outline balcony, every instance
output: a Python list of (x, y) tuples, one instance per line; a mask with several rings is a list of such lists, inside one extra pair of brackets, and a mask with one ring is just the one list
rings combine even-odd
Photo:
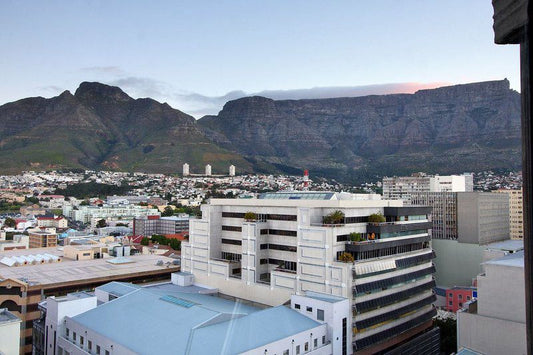
[(420, 230), (427, 230), (432, 228), (432, 222), (426, 221), (421, 222), (405, 223), (392, 222), (370, 223), (367, 226), (367, 233), (369, 234), (373, 233), (377, 235), (388, 233), (397, 233), (413, 231)]
[(357, 296), (358, 294), (370, 292), (377, 290), (382, 290), (398, 284), (408, 282), (425, 277), (436, 272), (435, 267), (433, 264), (430, 267), (420, 270), (405, 274), (383, 279), (354, 286), (353, 289), (353, 295)]
[(350, 242), (345, 245), (345, 250), (352, 253), (370, 251), (385, 248), (402, 246), (410, 244), (429, 242), (432, 238), (428, 235), (425, 235), (416, 237), (390, 240), (386, 239), (380, 239), (368, 240), (357, 242)]

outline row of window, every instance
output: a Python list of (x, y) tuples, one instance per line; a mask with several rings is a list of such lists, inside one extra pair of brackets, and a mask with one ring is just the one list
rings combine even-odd
[(242, 245), (242, 240), (238, 240), (228, 239), (222, 238), (221, 241), (222, 244), (240, 245)]
[(222, 230), (229, 231), (242, 232), (242, 227), (234, 226), (229, 226), (223, 225), (222, 228)]
[[(66, 338), (70, 340), (75, 344), (77, 344), (80, 348), (85, 349), (85, 339), (81, 334), (79, 337), (79, 343), (77, 340), (77, 334), (76, 332), (72, 332), (72, 338), (70, 338), (70, 329), (66, 327)], [(92, 354), (93, 352), (93, 344), (91, 340), (87, 340), (87, 351)], [(96, 345), (94, 349), (94, 354), (98, 355), (102, 354), (102, 350), (100, 346), (101, 345)], [(69, 353), (60, 347), (58, 349), (58, 355), (69, 355)], [(110, 354), (109, 350), (105, 349), (104, 350), (104, 355), (108, 355)]]
[[(265, 214), (260, 216), (264, 218), (258, 218), (261, 219), (271, 220), (288, 221), (297, 221), (297, 217), (296, 215), (274, 214)], [(222, 212), (222, 217), (227, 218), (238, 218), (243, 219), (245, 215), (245, 213), (232, 212)]]
[(295, 231), (286, 230), (270, 229), (262, 229), (260, 233), (262, 235), (266, 234), (273, 235), (288, 236), (295, 237), (297, 236), (297, 232)]

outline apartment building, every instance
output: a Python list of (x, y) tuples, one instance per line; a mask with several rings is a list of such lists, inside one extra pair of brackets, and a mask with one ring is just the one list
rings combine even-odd
[(29, 248), (36, 248), (57, 247), (57, 233), (37, 232), (29, 232)]
[(151, 236), (155, 234), (164, 235), (173, 235), (188, 232), (189, 228), (189, 216), (185, 215), (186, 216), (172, 216), (168, 217), (152, 216), (147, 216), (133, 219), (133, 236)]
[(42, 217), (37, 217), (37, 226), (40, 227), (52, 227), (62, 229), (64, 229), (68, 227), (68, 222), (66, 218), (61, 216), (40, 216)]
[(436, 313), (432, 304), (435, 299), (432, 289), (435, 285), (432, 275), (435, 271), (432, 261), (434, 255), (431, 248), (430, 219), (431, 208), (415, 206), (403, 207), (403, 202), (382, 200), (380, 195), (357, 195), (342, 193), (312, 192), (264, 193), (256, 199), (211, 199), (209, 204), (202, 206), (202, 219), (190, 221), (189, 241), (182, 243), (182, 270), (193, 273), (198, 282), (219, 288), (220, 292), (230, 296), (274, 306), (285, 303), (294, 295), (302, 295), (308, 292), (318, 292), (349, 299), (351, 314), (346, 314), (346, 328), (351, 331), (346, 334), (346, 352), (359, 354), (386, 351), (399, 345), (420, 339), (436, 339), (422, 334), (432, 329), (432, 318)]
[(145, 206), (131, 205), (125, 204), (127, 205), (115, 205), (93, 206), (79, 206), (75, 208), (71, 205), (65, 205), (63, 208), (63, 214), (77, 221), (80, 221), (84, 223), (90, 223), (92, 228), (94, 228), (99, 220), (103, 219), (107, 221), (119, 221), (124, 222), (133, 220), (134, 218), (138, 218), (146, 216), (160, 216), (160, 213), (158, 209), (143, 207)]
[(510, 239), (523, 239), (524, 235), (523, 218), (523, 196), (522, 189), (516, 190), (501, 189), (493, 192), (496, 193), (500, 193), (507, 194), (509, 198), (509, 213), (510, 235)]
[(434, 192), (468, 192), (473, 191), (473, 174), (453, 175), (446, 176), (434, 175), (427, 175), (423, 173), (417, 173), (404, 177), (386, 177), (382, 179), (383, 189), (383, 197), (386, 199), (400, 199), (406, 201), (410, 201), (411, 193)]

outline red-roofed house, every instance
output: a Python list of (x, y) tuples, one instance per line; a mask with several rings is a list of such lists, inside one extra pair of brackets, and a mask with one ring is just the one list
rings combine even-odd
[(68, 226), (68, 222), (66, 218), (61, 216), (56, 216), (52, 217), (37, 217), (38, 227), (48, 227), (63, 228), (67, 228)]

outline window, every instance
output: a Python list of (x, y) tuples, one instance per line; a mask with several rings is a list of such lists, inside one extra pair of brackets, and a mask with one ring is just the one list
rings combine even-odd
[(69, 328), (66, 328), (66, 336), (68, 339), (70, 331)]
[(76, 342), (76, 337), (77, 339), (76, 333), (77, 332), (73, 332), (73, 341)]
[(287, 348), (283, 353), (283, 355), (289, 355), (289, 351)]
[(322, 336), (322, 344), (325, 344), (326, 342), (326, 336)]
[(301, 309), (300, 304), (295, 304), (295, 309), (300, 309), (300, 307)]
[(449, 301), (449, 306), (452, 306), (453, 305), (453, 301)]
[(63, 355), (63, 348), (59, 347), (58, 348), (58, 355)]
[(459, 304), (459, 307), (463, 307), (463, 303), (461, 301)]
[(84, 343), (84, 337), (82, 336), (80, 336), (80, 346), (83, 347)]
[(300, 353), (300, 345), (297, 345), (296, 348), (296, 355), (299, 355)]
[(227, 226), (223, 225), (222, 228), (222, 230), (227, 231), (231, 231), (240, 232), (242, 231), (242, 227), (234, 226)]
[(109, 355), (110, 354), (108, 350), (105, 350), (105, 355)]
[(304, 351), (307, 351), (305, 352), (309, 351), (309, 343), (307, 342), (305, 342), (304, 347)]
[(317, 310), (317, 319), (323, 321), (324, 321), (324, 310), (318, 309)]
[(312, 312), (313, 311), (312, 307), (306, 307), (307, 312)]
[(459, 294), (458, 297), (459, 300), (463, 300), (461, 299), (463, 298), (461, 294)]
[(448, 296), (451, 298), (453, 298), (453, 293), (449, 293)]
[(241, 245), (242, 245), (242, 240), (235, 240), (222, 238), (221, 241), (222, 244)]
[(469, 296), (467, 296), (466, 299), (469, 300), (472, 298)]
[(313, 343), (314, 348), (317, 348), (318, 346), (318, 340), (316, 337), (314, 340), (314, 345)]
[(101, 352), (100, 347), (99, 345), (96, 345), (96, 354), (99, 355), (100, 355)]
[(92, 349), (92, 341), (89, 340), (88, 343), (88, 350), (91, 351)]

